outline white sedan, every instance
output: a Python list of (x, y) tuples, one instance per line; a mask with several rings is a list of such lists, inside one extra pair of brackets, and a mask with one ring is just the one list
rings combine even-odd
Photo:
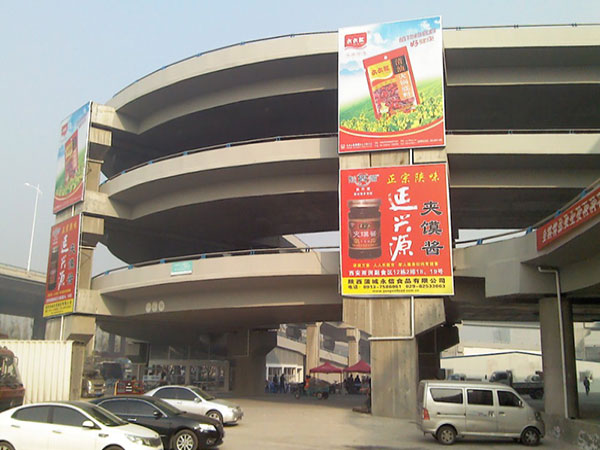
[(157, 433), (146, 428), (124, 421), (105, 409), (86, 402), (49, 402), (26, 405), (0, 412), (0, 450), (7, 450), (116, 450), (163, 450), (162, 441)]
[(162, 399), (179, 409), (189, 413), (205, 415), (222, 423), (227, 424), (237, 423), (243, 416), (243, 412), (239, 406), (222, 400), (219, 400), (195, 386), (162, 386), (149, 391), (145, 394)]

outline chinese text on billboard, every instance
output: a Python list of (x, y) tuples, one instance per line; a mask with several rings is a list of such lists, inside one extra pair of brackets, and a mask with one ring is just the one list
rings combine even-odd
[(600, 213), (600, 187), (596, 187), (595, 189), (588, 193), (581, 199), (559, 215), (540, 227), (536, 231), (537, 245), (537, 249), (540, 250), (594, 217)]
[(447, 172), (445, 163), (394, 167), (340, 170), (340, 210), (342, 295), (350, 296), (433, 295), (453, 295), (451, 232), (448, 195)]
[(76, 290), (80, 234), (81, 215), (77, 215), (63, 222), (53, 226), (51, 230), (50, 246), (47, 273), (46, 292), (43, 314), (44, 317), (66, 314), (74, 311), (74, 306)]

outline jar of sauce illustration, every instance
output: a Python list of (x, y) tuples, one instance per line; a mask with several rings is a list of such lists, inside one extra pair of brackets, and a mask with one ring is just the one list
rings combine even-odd
[(379, 210), (381, 203), (381, 199), (364, 199), (360, 200), (352, 200), (348, 201), (349, 212), (348, 216), (349, 242), (349, 257), (355, 259), (373, 259), (381, 256), (381, 214)]

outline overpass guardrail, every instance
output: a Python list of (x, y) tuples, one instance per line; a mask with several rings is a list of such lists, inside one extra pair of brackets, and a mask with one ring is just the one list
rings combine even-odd
[(186, 261), (191, 261), (232, 256), (243, 256), (273, 254), (302, 253), (307, 253), (313, 251), (339, 251), (339, 246), (319, 246), (313, 247), (308, 246), (304, 247), (267, 248), (259, 249), (250, 249), (219, 252), (204, 253), (166, 258), (151, 260), (119, 267), (105, 271), (91, 278), (93, 279), (108, 275), (115, 272), (137, 268), (168, 263)]
[[(253, 144), (292, 140), (337, 137), (338, 132), (332, 132), (328, 133), (314, 133), (277, 136), (232, 142), (223, 144), (219, 144), (173, 153), (140, 163), (129, 168), (121, 171), (101, 182), (100, 185), (112, 180), (122, 175), (154, 163), (202, 152)], [(510, 129), (458, 130), (446, 130), (446, 135), (501, 135), (524, 134), (581, 134), (600, 133), (600, 128), (584, 128), (580, 129)]]

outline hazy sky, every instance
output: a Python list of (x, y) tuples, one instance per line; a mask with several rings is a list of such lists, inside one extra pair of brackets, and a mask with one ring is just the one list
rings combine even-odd
[(18, 1), (0, 0), (0, 165), (2, 172), (0, 179), (2, 214), (0, 221), (0, 263), (26, 267), (36, 191), (23, 183), (39, 184), (43, 194), (38, 207), (32, 263), (33, 269), (45, 272), (50, 228), (53, 223), (52, 204), (60, 121), (90, 99), (103, 104), (118, 91), (137, 79), (163, 66), (195, 54), (227, 45), (272, 36), (315, 31), (334, 31), (341, 27), (441, 15), (444, 27), (501, 25), (600, 23), (600, 0), (573, 0), (431, 1), (378, 0), (314, 1), (259, 0), (251, 1), (137, 1), (119, 0), (87, 1)]

